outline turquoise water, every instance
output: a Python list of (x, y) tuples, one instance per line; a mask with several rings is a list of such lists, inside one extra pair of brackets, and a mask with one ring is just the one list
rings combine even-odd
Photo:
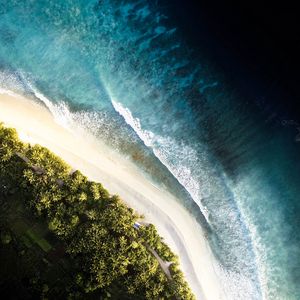
[(256, 106), (256, 100), (237, 90), (202, 52), (195, 57), (176, 28), (171, 26), (167, 14), (151, 1), (119, 1), (115, 0), (89, 1), (0, 1), (0, 88), (23, 93), (44, 103), (56, 117), (57, 121), (66, 126), (76, 125), (83, 127), (133, 161), (163, 186), (171, 189), (181, 196), (182, 204), (191, 210), (208, 231), (210, 243), (214, 252), (220, 263), (218, 271), (229, 299), (300, 299), (300, 275), (299, 196), (300, 185), (299, 146), (295, 140), (296, 132), (279, 118), (270, 120), (268, 113)]

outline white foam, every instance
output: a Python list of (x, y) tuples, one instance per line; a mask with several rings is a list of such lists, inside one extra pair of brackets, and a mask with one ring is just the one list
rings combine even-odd
[(124, 118), (125, 122), (133, 128), (136, 133), (147, 147), (153, 147), (153, 143), (154, 135), (151, 131), (143, 130), (141, 126), (140, 120), (138, 118), (134, 118), (131, 112), (128, 108), (123, 107), (122, 104), (118, 103), (118, 102), (112, 99), (111, 100), (112, 104), (115, 110)]
[[(259, 285), (261, 289), (261, 296), (263, 300), (272, 299), (275, 297), (269, 295), (273, 294), (268, 287), (268, 283), (267, 256), (270, 250), (265, 247), (258, 232), (256, 227), (253, 223), (249, 216), (251, 215), (248, 210), (247, 203), (249, 202), (244, 200), (240, 206), (241, 213), (243, 214), (246, 223), (250, 233), (254, 254), (255, 252), (255, 257), (258, 274)], [(249, 197), (249, 191), (252, 191), (252, 187), (255, 186), (255, 182), (251, 182), (251, 177), (249, 173), (247, 177), (239, 178), (239, 182), (233, 188), (234, 193), (240, 198), (245, 198)], [(255, 174), (254, 179), (255, 180), (260, 177), (258, 174)]]
[(26, 79), (24, 75), (23, 74), (24, 81), (25, 79), (28, 86), (34, 94), (36, 98), (40, 100), (49, 110), (57, 123), (67, 129), (69, 129), (71, 125), (72, 127), (73, 121), (73, 119), (70, 112), (68, 105), (64, 102), (62, 101), (56, 104), (52, 103), (47, 97), (40, 92)]
[(209, 214), (206, 208), (201, 203), (198, 195), (200, 188), (199, 183), (192, 177), (190, 168), (181, 164), (174, 166), (169, 162), (171, 151), (173, 155), (183, 163), (183, 158), (191, 157), (196, 158), (196, 153), (194, 149), (185, 145), (180, 145), (180, 150), (176, 151), (178, 148), (178, 142), (169, 137), (165, 137), (156, 135), (151, 131), (142, 129), (142, 128), (139, 118), (134, 118), (130, 110), (115, 100), (111, 99), (112, 104), (116, 111), (123, 117), (125, 121), (136, 133), (144, 143), (148, 147), (152, 149), (155, 155), (167, 168), (179, 182), (180, 184), (184, 186), (194, 200), (198, 205), (207, 222), (209, 222)]
[(7, 89), (3, 88), (0, 87), (0, 94), (5, 94), (10, 96), (17, 97), (18, 99), (19, 95), (12, 91)]

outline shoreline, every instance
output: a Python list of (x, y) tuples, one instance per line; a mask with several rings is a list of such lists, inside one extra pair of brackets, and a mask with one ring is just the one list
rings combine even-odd
[(60, 157), (73, 168), (79, 170), (91, 180), (99, 182), (112, 194), (118, 194), (124, 202), (145, 217), (146, 221), (155, 225), (159, 233), (174, 252), (179, 256), (181, 268), (191, 288), (197, 299), (217, 300), (225, 298), (223, 290), (218, 277), (215, 272), (214, 267), (217, 263), (205, 238), (203, 231), (195, 218), (188, 213), (170, 193), (157, 187), (145, 177), (143, 173), (132, 163), (116, 153), (99, 141), (91, 137), (89, 138), (58, 125), (51, 114), (45, 107), (23, 97), (13, 93), (5, 94), (0, 89), (0, 120), (6, 125), (16, 129), (21, 140), (33, 144), (39, 144), (46, 147)]

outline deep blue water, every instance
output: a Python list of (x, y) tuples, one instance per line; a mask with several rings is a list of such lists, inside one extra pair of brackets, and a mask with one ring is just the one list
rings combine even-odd
[[(207, 228), (211, 245), (220, 263), (219, 272), (230, 299), (300, 299), (300, 206), (299, 202), (300, 180), (299, 146), (297, 124), (265, 104), (257, 84), (249, 82), (240, 90), (231, 79), (232, 75), (222, 72), (207, 53), (207, 45), (199, 45), (196, 54), (186, 41), (175, 21), (170, 19), (167, 8), (152, 1), (83, 0), (61, 1), (0, 1), (0, 87), (28, 95), (47, 105), (58, 121), (69, 127), (73, 122), (85, 128), (124, 155), (131, 159), (165, 187), (180, 193), (182, 204), (195, 214), (201, 223)], [(209, 38), (203, 33), (203, 41)]]

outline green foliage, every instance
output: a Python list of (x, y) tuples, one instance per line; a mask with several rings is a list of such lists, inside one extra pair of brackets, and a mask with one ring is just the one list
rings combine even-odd
[(0, 157), (2, 162), (5, 162), (9, 160), (12, 156), (22, 148), (23, 144), (19, 141), (17, 133), (15, 129), (9, 128), (4, 127), (2, 123), (0, 123)]
[(149, 224), (148, 226), (144, 226), (140, 228), (140, 234), (141, 236), (148, 245), (157, 252), (160, 257), (165, 261), (170, 262), (178, 262), (178, 258), (171, 250), (162, 240), (153, 224)]
[[(27, 206), (38, 216), (46, 221), (49, 229), (60, 239), (72, 260), (75, 283), (80, 291), (91, 295), (100, 291), (102, 295), (121, 295), (125, 299), (195, 299), (178, 267), (178, 259), (163, 241), (152, 224), (148, 226), (142, 226), (137, 231), (133, 226), (139, 217), (116, 196), (110, 196), (100, 183), (91, 182), (79, 171), (71, 172), (71, 168), (60, 159), (48, 150), (38, 145), (30, 146), (19, 141), (15, 130), (6, 128), (0, 123), (0, 183), (3, 188), (9, 182), (22, 191)], [(155, 251), (163, 261), (172, 262), (170, 269), (172, 276), (171, 280), (167, 277), (154, 255), (149, 251), (149, 247)], [(69, 296), (73, 298), (77, 296), (70, 291)], [(43, 286), (45, 294), (48, 290), (48, 286)], [(48, 248), (43, 244), (44, 249)]]

